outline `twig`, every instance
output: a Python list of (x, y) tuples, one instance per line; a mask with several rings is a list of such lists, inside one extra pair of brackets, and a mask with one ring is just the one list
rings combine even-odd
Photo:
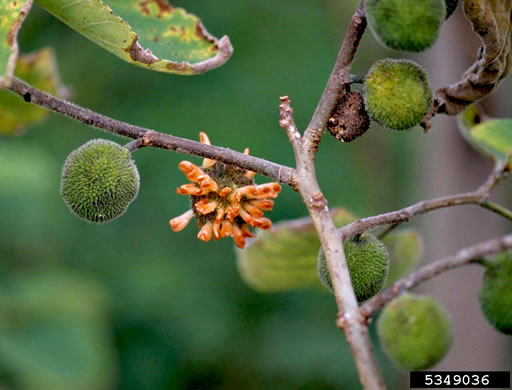
[(339, 310), (337, 324), (345, 333), (346, 338), (351, 348), (363, 388), (367, 390), (386, 389), (374, 356), (371, 341), (369, 337), (367, 325), (360, 315), (357, 301), (354, 294), (343, 248), (342, 242), (339, 238), (336, 227), (328, 209), (327, 202), (320, 189), (316, 177), (314, 162), (314, 157), (328, 119), (341, 93), (350, 83), (350, 68), (359, 43), (366, 27), (366, 19), (364, 13), (364, 0), (362, 0), (352, 18), (332, 72), (310, 122), (302, 138), (301, 146), (296, 148), (296, 157), (297, 167), (296, 171), (297, 187), (307, 207), (320, 240), (327, 262), (333, 286), (336, 302)]
[(131, 153), (145, 146), (143, 144), (142, 138), (138, 138), (124, 145), (124, 147), (130, 151)]
[(280, 119), (279, 124), (285, 131), (288, 137), (294, 151), (295, 157), (297, 159), (302, 140), (300, 133), (297, 128), (292, 115), (293, 111), (290, 104), (290, 100), (288, 96), (281, 96), (280, 99), (281, 103), (279, 107), (280, 113)]
[[(306, 133), (301, 142), (294, 135), (295, 127), (288, 97), (282, 97), (280, 106), (281, 114), (281, 124), (287, 132), (296, 154), (297, 170), (296, 169), (297, 187), (307, 207), (314, 226), (317, 231), (327, 262), (330, 273), (336, 301), (339, 310), (337, 324), (345, 333), (346, 338), (351, 348), (359, 373), (360, 379), (364, 389), (376, 390), (385, 388), (378, 366), (375, 359), (366, 323), (360, 315), (357, 301), (354, 294), (343, 248), (343, 244), (339, 237), (335, 224), (327, 206), (327, 202), (320, 189), (316, 177), (314, 162), (314, 154), (311, 147), (314, 143), (314, 137), (309, 137), (309, 143), (305, 142)], [(292, 123), (294, 132), (290, 129)]]
[(510, 220), (512, 220), (512, 211), (508, 209), (507, 209), (502, 206), (490, 201), (486, 201), (486, 202), (481, 203), (481, 206), (490, 210)]
[(396, 222), (396, 223), (391, 224), (381, 231), (377, 236), (377, 237), (380, 241), (382, 239), (388, 234), (392, 231), (398, 226), (399, 226), (400, 222)]
[(421, 201), (405, 208), (399, 210), (361, 219), (339, 229), (340, 236), (344, 240), (357, 234), (362, 233), (378, 226), (390, 224), (397, 225), (408, 220), (416, 215), (423, 214), (430, 211), (442, 208), (470, 204), (475, 204), (484, 206), (490, 196), (490, 192), (506, 173), (507, 166), (502, 163), (497, 163), (492, 172), (483, 184), (476, 190), (472, 192), (463, 193)]
[(430, 122), (432, 119), (436, 114), (439, 108), (439, 102), (435, 99), (434, 99), (431, 104), (428, 111), (427, 112), (424, 116), (420, 124), (421, 128), (422, 126), (426, 134), (431, 127), (431, 123)]
[(9, 90), (21, 96), (26, 100), (91, 126), (99, 128), (118, 135), (136, 139), (143, 137), (146, 142), (144, 146), (149, 146), (171, 150), (181, 153), (214, 159), (249, 170), (274, 179), (289, 185), (294, 186), (293, 176), (294, 170), (289, 167), (274, 163), (263, 159), (248, 155), (226, 148), (208, 145), (163, 133), (132, 125), (97, 113), (51, 95), (35, 88), (14, 76)]
[(498, 253), (508, 249), (512, 249), (512, 233), (499, 238), (493, 239), (459, 250), (455, 255), (443, 258), (425, 266), (392, 284), (392, 285), (369, 300), (361, 306), (360, 312), (363, 317), (369, 318), (373, 315), (390, 301), (404, 291), (412, 288), (425, 281), (430, 279), (439, 274), (448, 270), (478, 261), (481, 257)]

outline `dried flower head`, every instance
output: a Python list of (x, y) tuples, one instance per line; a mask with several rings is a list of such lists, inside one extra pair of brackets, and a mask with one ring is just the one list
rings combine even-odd
[[(246, 237), (253, 237), (249, 227), (267, 229), (271, 228), (272, 222), (263, 216), (263, 210), (272, 210), (274, 203), (272, 199), (276, 198), (281, 190), (280, 183), (274, 182), (255, 186), (254, 179), (255, 173), (214, 160), (205, 158), (201, 168), (188, 161), (180, 161), (179, 168), (192, 183), (182, 185), (177, 190), (178, 194), (191, 196), (191, 209), (179, 216), (170, 220), (170, 225), (173, 231), (180, 231), (186, 227), (192, 218), (196, 217), (201, 228), (197, 236), (201, 241), (209, 241), (213, 235), (214, 240), (225, 237), (232, 236), (237, 247), (244, 248)], [(200, 143), (211, 145), (205, 133), (200, 132)], [(244, 153), (249, 155), (249, 149), (245, 149)]]

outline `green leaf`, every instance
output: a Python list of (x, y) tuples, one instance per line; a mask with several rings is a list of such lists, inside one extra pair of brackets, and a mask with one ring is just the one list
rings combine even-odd
[[(62, 87), (57, 67), (54, 51), (50, 48), (45, 48), (35, 52), (20, 56), (16, 64), (15, 75), (19, 78), (23, 79), (33, 86), (39, 89), (54, 95), (59, 95)], [(19, 135), (28, 127), (39, 123), (49, 115), (49, 111), (36, 105), (26, 103), (23, 98), (8, 91), (0, 91), (0, 135)]]
[(111, 388), (115, 375), (114, 365), (115, 361), (107, 325), (106, 298), (103, 289), (92, 280), (77, 275), (60, 272), (53, 273), (45, 272), (38, 274), (25, 274), (23, 278), (2, 285), (0, 293), (0, 358), (1, 364), (24, 390), (63, 390), (67, 389), (88, 390), (97, 390)]
[(152, 70), (186, 75), (199, 74), (222, 65), (230, 58), (233, 49), (227, 36), (219, 40), (208, 33), (197, 16), (187, 13), (183, 8), (174, 8), (165, 0), (85, 0), (81, 1), (61, 0), (35, 0), (44, 8), (69, 26), (100, 46), (126, 61)]
[(417, 232), (413, 230), (404, 230), (402, 231), (394, 232), (390, 233), (383, 238), (382, 241), (388, 249), (390, 256), (390, 265), (387, 280), (383, 288), (387, 287), (397, 280), (405, 276), (415, 268), (422, 258), (423, 252), (423, 241), (421, 235)]
[(0, 0), (0, 89), (10, 85), (10, 79), (13, 74), (19, 50), (17, 40), (17, 34), (32, 5), (33, 0)]
[(477, 106), (472, 106), (467, 109), (459, 117), (458, 123), (460, 132), (467, 141), (479, 151), (491, 157), (496, 161), (500, 161), (506, 163), (510, 160), (512, 153), (512, 119), (490, 119), (483, 114)]
[[(271, 292), (308, 287), (322, 287), (317, 275), (317, 261), (320, 242), (310, 218), (303, 219), (286, 221), (274, 225), (270, 232), (259, 232), (255, 239), (249, 241), (244, 250), (236, 249), (238, 270), (245, 282), (254, 289), (263, 292)], [(337, 209), (332, 213), (337, 227), (341, 227), (357, 219), (344, 209)]]

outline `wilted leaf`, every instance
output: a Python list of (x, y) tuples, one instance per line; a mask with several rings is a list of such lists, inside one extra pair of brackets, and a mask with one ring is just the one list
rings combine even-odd
[(466, 109), (464, 113), (460, 115), (458, 119), (459, 129), (464, 138), (473, 146), (478, 150), (496, 160), (506, 162), (510, 159), (512, 152), (512, 119), (490, 119), (481, 112), (479, 108), (475, 106), (471, 106)]
[[(37, 88), (54, 95), (59, 95), (59, 91), (62, 87), (57, 67), (55, 55), (51, 48), (45, 48), (35, 52), (20, 56), (16, 64), (15, 75)], [(0, 91), (0, 135), (9, 135), (20, 134), (27, 127), (38, 123), (44, 119), (49, 115), (49, 111), (45, 109), (32, 104), (27, 104), (23, 98), (8, 91)]]
[(3, 285), (0, 294), (0, 359), (2, 367), (7, 370), (21, 388), (28, 390), (63, 390), (67, 389), (88, 390), (97, 390), (111, 388), (115, 374), (115, 362), (107, 325), (105, 294), (101, 287), (89, 279), (66, 273), (50, 273), (33, 274)]
[(230, 58), (233, 49), (227, 36), (219, 40), (208, 33), (197, 16), (187, 13), (183, 8), (174, 8), (165, 0), (86, 0), (80, 1), (58, 0), (35, 0), (44, 8), (68, 25), (100, 46), (128, 62), (156, 71), (190, 75), (202, 73), (222, 65)]
[(418, 232), (411, 230), (404, 230), (390, 233), (383, 238), (382, 241), (388, 249), (390, 256), (390, 265), (387, 279), (384, 288), (390, 285), (397, 280), (412, 271), (420, 261), (423, 254), (423, 240)]
[(505, 78), (512, 67), (512, 29), (511, 25), (512, 5), (512, 0), (464, 0), (463, 4), (464, 12), (471, 23), (475, 32), (481, 37), (482, 45), (478, 52), (476, 61), (463, 75), (461, 81), (436, 91), (436, 100), (439, 105), (438, 111), (453, 115), (462, 112), (466, 106), (487, 96), (497, 88), (501, 80)]
[(20, 28), (32, 5), (33, 0), (0, 0), (0, 88), (9, 86), (11, 77), (12, 77), (19, 51), (17, 40), (17, 35)]
[[(236, 249), (238, 269), (242, 277), (247, 284), (256, 290), (264, 292), (270, 292), (316, 286), (321, 287), (317, 274), (317, 261), (320, 242), (310, 218), (286, 221), (274, 225), (270, 232), (259, 232), (255, 239), (249, 241), (245, 250)], [(337, 227), (341, 227), (357, 219), (344, 209), (337, 209), (332, 213)]]

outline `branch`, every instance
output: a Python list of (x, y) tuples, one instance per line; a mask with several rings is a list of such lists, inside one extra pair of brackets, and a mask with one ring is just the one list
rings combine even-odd
[(482, 257), (498, 253), (508, 249), (512, 249), (512, 233), (495, 239), (492, 239), (464, 249), (459, 250), (455, 255), (443, 258), (425, 266), (392, 284), (392, 285), (369, 300), (361, 306), (360, 311), (361, 315), (367, 318), (372, 316), (386, 304), (404, 291), (412, 288), (423, 282), (428, 280), (439, 274), (448, 270), (475, 262)]
[(17, 78), (13, 77), (11, 85), (8, 89), (24, 98), (28, 102), (38, 105), (91, 126), (102, 129), (115, 134), (135, 139), (144, 139), (144, 146), (148, 146), (171, 150), (181, 153), (214, 159), (232, 165), (247, 169), (289, 185), (294, 186), (293, 178), (294, 172), (292, 168), (271, 162), (263, 159), (248, 155), (225, 148), (208, 145), (182, 138), (136, 126), (102, 115), (51, 95), (35, 88)]
[[(361, 38), (365, 30), (366, 20), (364, 13), (364, 0), (361, 0), (358, 8), (353, 15), (333, 70), (311, 120), (300, 142), (294, 141), (289, 128), (284, 126), (294, 147), (297, 165), (296, 174), (297, 187), (308, 209), (322, 246), (327, 262), (333, 286), (336, 302), (339, 310), (337, 324), (345, 333), (346, 338), (351, 348), (363, 388), (367, 390), (386, 389), (374, 356), (367, 325), (360, 314), (358, 304), (354, 294), (343, 248), (343, 244), (339, 237), (336, 227), (328, 209), (327, 202), (321, 191), (317, 181), (314, 163), (314, 158), (328, 119), (341, 93), (351, 82), (350, 71), (351, 65)], [(289, 99), (285, 98), (286, 105), (281, 105), (281, 117), (291, 119), (291, 110), (286, 110), (289, 105)]]
[(320, 190), (316, 176), (314, 161), (314, 152), (312, 152), (313, 138), (309, 138), (310, 143), (305, 142), (307, 134), (301, 139), (295, 136), (297, 130), (292, 117), (292, 111), (288, 97), (282, 97), (280, 108), (281, 125), (286, 131), (294, 148), (297, 166), (296, 174), (297, 182), (297, 187), (306, 205), (319, 238), (327, 261), (338, 309), (337, 325), (343, 330), (350, 346), (358, 369), (361, 382), (364, 388), (373, 390), (386, 389), (374, 356), (366, 322), (359, 312), (358, 304), (353, 289), (343, 247), (325, 198)]
[(364, 8), (364, 0), (361, 0), (357, 9), (352, 17), (346, 34), (335, 64), (322, 95), (308, 126), (304, 134), (305, 142), (311, 144), (307, 146), (311, 153), (314, 153), (317, 148), (328, 119), (338, 99), (343, 91), (353, 82), (353, 78), (350, 73), (352, 63), (359, 44), (367, 25)]
[[(507, 167), (502, 163), (497, 163), (490, 175), (482, 185), (476, 190), (472, 192), (463, 193), (421, 201), (410, 206), (399, 210), (361, 219), (339, 229), (342, 240), (367, 231), (378, 226), (390, 224), (397, 225), (408, 220), (414, 216), (438, 209), (468, 204), (476, 204), (490, 209), (488, 199), (491, 191), (507, 173)], [(502, 215), (506, 216), (506, 212), (503, 211)], [(492, 211), (498, 212), (496, 209)]]

